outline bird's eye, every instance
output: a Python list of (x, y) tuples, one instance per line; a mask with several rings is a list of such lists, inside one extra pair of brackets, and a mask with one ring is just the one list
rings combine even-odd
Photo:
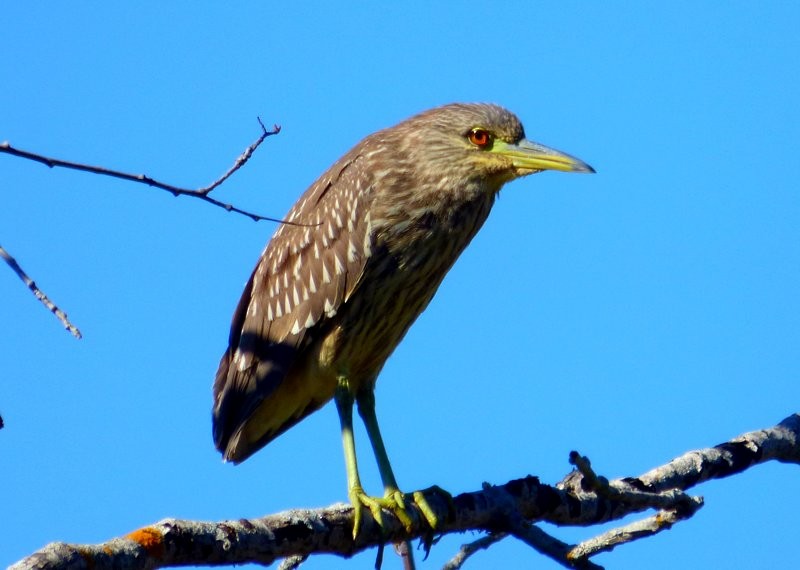
[(492, 136), (487, 130), (480, 128), (474, 128), (469, 131), (467, 138), (472, 144), (478, 147), (483, 149), (488, 148), (491, 144), (492, 140)]

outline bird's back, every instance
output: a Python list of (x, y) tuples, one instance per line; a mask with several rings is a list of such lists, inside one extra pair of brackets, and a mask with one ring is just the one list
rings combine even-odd
[(336, 163), (306, 191), (287, 214), (288, 223), (279, 226), (263, 253), (251, 275), (233, 317), (228, 348), (221, 360), (214, 385), (214, 441), (227, 460), (241, 461), (327, 401), (331, 396), (322, 377), (317, 384), (297, 381), (301, 369), (310, 365), (311, 347), (326, 334), (338, 310), (355, 287), (369, 253), (364, 251), (366, 232), (363, 214), (369, 194), (357, 191), (362, 186), (357, 146)]

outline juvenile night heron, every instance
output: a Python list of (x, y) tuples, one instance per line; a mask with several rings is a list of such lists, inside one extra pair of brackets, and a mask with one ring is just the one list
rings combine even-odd
[[(214, 385), (213, 436), (226, 461), (241, 462), (334, 397), (340, 418), (350, 499), (356, 511), (355, 534), (365, 505), (381, 523), (381, 508), (387, 508), (408, 524), (407, 506), (391, 469), (375, 415), (374, 387), (381, 368), (413, 323), (430, 302), (445, 275), (485, 221), (502, 186), (513, 179), (546, 170), (593, 172), (592, 168), (580, 160), (525, 139), (522, 125), (515, 115), (498, 106), (486, 104), (451, 104), (424, 112), (396, 125), (366, 137), (333, 165), (299, 199), (267, 245), (246, 286), (233, 317), (228, 348), (221, 360)], [(384, 487), (384, 497), (369, 497), (363, 490), (358, 473), (352, 425), (352, 410), (354, 401), (365, 424)]]

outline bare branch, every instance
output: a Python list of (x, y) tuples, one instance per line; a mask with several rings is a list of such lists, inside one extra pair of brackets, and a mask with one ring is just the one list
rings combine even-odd
[[(702, 499), (668, 491), (690, 488), (702, 481), (725, 477), (769, 460), (800, 464), (800, 414), (794, 414), (773, 428), (748, 433), (715, 447), (691, 452), (639, 477), (612, 480), (600, 494), (590, 487), (603, 479), (591, 473), (587, 484), (581, 471), (575, 471), (557, 486), (544, 485), (533, 475), (498, 486), (485, 484), (480, 491), (458, 495), (450, 503), (438, 492), (426, 492), (424, 497), (442, 522), (436, 534), (472, 531), (490, 532), (492, 536), (461, 550), (474, 551), (511, 534), (569, 568), (599, 568), (587, 558), (630, 541), (655, 534), (692, 515), (702, 504)], [(366, 511), (358, 539), (352, 537), (353, 509), (342, 504), (315, 510), (294, 510), (255, 519), (213, 523), (168, 519), (99, 545), (76, 545), (54, 543), (12, 566), (13, 570), (58, 568), (62, 569), (151, 568), (181, 565), (210, 565), (252, 563), (271, 564), (275, 559), (330, 552), (345, 557), (366, 549), (418, 538), (429, 539), (431, 531), (421, 513), (411, 509), (411, 525), (408, 529), (388, 511), (383, 514), (383, 531)], [(611, 521), (667, 503), (671, 508), (660, 508), (655, 516), (606, 532), (573, 548), (530, 524), (535, 521), (546, 521), (560, 525), (587, 525)], [(458, 568), (471, 552), (455, 557), (448, 567)]]
[(688, 489), (709, 479), (718, 479), (736, 474), (757, 464), (772, 460), (787, 463), (800, 464), (800, 414), (793, 414), (774, 427), (747, 433), (727, 442), (708, 449), (689, 452), (665, 465), (654, 469), (635, 479), (625, 479), (625, 482), (636, 488), (648, 490), (660, 490), (674, 488)]
[(277, 570), (297, 570), (308, 557), (307, 555), (302, 556), (298, 555), (294, 555), (284, 559), (279, 566)]
[(252, 155), (265, 138), (279, 133), (281, 128), (278, 124), (274, 125), (272, 130), (268, 132), (260, 117), (256, 117), (262, 130), (262, 133), (259, 138), (246, 149), (235, 161), (233, 166), (224, 174), (218, 179), (204, 188), (199, 189), (195, 192), (199, 194), (207, 195), (221, 184), (248, 161)]
[(624, 502), (628, 505), (647, 508), (668, 509), (682, 508), (693, 512), (702, 505), (702, 500), (692, 497), (678, 489), (666, 489), (662, 491), (642, 491), (634, 487), (628, 479), (609, 482), (607, 478), (596, 475), (592, 468), (589, 459), (573, 451), (570, 455), (570, 463), (576, 466), (582, 478), (580, 487), (584, 490), (589, 490), (602, 497)]
[(470, 543), (462, 545), (458, 553), (442, 567), (442, 570), (460, 570), (469, 557), (475, 553), (487, 549), (510, 535), (506, 532), (495, 532), (487, 535)]
[(613, 550), (617, 546), (638, 539), (645, 538), (671, 528), (673, 524), (688, 517), (675, 510), (661, 511), (655, 515), (614, 529), (583, 542), (570, 550), (567, 554), (567, 559), (575, 562), (583, 560), (600, 553)]
[(267, 137), (278, 134), (281, 126), (274, 125), (272, 130), (267, 130), (259, 117), (259, 122), (262, 132), (258, 139), (247, 148), (235, 161), (233, 166), (222, 176), (206, 187), (194, 190), (174, 186), (156, 180), (144, 174), (131, 174), (98, 166), (93, 166), (49, 157), (12, 147), (8, 141), (0, 143), (0, 152), (41, 163), (51, 168), (59, 167), (92, 173), (144, 184), (167, 191), (176, 196), (184, 195), (194, 197), (231, 212), (237, 213), (248, 217), (255, 221), (272, 221), (282, 223), (287, 223), (280, 219), (259, 215), (236, 207), (229, 203), (222, 202), (213, 198), (209, 194), (246, 163), (258, 147)]
[(511, 532), (515, 537), (524, 542), (539, 552), (547, 556), (567, 568), (579, 568), (585, 570), (602, 570), (602, 568), (588, 560), (588, 555), (571, 557), (570, 555), (572, 550), (570, 546), (545, 532), (535, 525), (523, 521), (519, 524), (516, 524)]
[[(17, 275), (26, 285), (40, 302), (57, 317), (64, 327), (77, 339), (81, 339), (82, 335), (78, 328), (73, 325), (69, 320), (66, 314), (47, 297), (36, 284), (24, 271), (13, 257), (0, 245), (0, 255)], [(0, 422), (0, 427), (2, 427), (2, 422)]]

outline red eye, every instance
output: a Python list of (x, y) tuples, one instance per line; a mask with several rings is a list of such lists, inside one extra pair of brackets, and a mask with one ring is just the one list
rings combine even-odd
[(480, 148), (485, 148), (489, 146), (491, 142), (491, 136), (489, 132), (483, 129), (479, 128), (473, 128), (468, 134), (468, 139), (471, 143)]

